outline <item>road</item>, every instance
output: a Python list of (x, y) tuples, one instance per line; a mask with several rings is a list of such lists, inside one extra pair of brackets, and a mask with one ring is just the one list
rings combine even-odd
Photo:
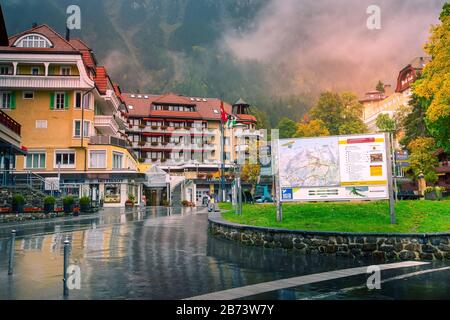
[[(96, 215), (57, 219), (16, 224), (0, 225), (0, 299), (62, 299), (63, 243), (66, 238), (71, 241), (70, 264), (80, 267), (81, 287), (70, 291), (69, 299), (184, 299), (226, 290), (289, 278), (370, 265), (371, 261), (349, 260), (345, 258), (320, 256), (306, 256), (283, 250), (240, 246), (232, 242), (212, 238), (207, 231), (207, 212), (193, 208), (168, 208), (156, 207), (126, 212), (122, 209), (106, 209)], [(367, 275), (362, 273), (354, 276), (291, 287), (240, 297), (241, 299), (447, 299), (450, 295), (450, 277), (449, 262), (435, 262), (428, 264), (382, 271), (382, 290), (369, 290), (365, 286)], [(8, 277), (8, 245), (11, 228), (16, 230), (14, 274)]]

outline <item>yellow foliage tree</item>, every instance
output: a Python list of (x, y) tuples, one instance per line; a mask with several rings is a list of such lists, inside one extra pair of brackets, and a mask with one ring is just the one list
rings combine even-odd
[(312, 119), (314, 120), (300, 122), (297, 127), (297, 131), (295, 137), (309, 137), (324, 136), (328, 136), (331, 134), (325, 125), (325, 124), (322, 120), (316, 119)]
[(426, 111), (426, 119), (428, 123), (431, 134), (435, 137), (438, 144), (448, 150), (450, 150), (450, 58), (450, 3), (446, 3), (443, 8), (440, 18), (441, 24), (431, 27), (431, 34), (424, 48), (426, 53), (432, 57), (432, 61), (427, 64), (424, 68), (421, 78), (416, 81), (414, 85), (414, 93), (418, 96), (424, 98), (431, 103)]

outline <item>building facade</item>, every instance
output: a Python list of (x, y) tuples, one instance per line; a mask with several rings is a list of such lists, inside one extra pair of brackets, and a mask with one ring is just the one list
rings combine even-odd
[(370, 133), (375, 133), (379, 131), (376, 125), (376, 119), (381, 114), (388, 114), (392, 119), (396, 113), (404, 108), (408, 108), (409, 102), (412, 93), (411, 88), (412, 83), (416, 80), (418, 76), (430, 58), (426, 57), (417, 57), (401, 70), (398, 75), (395, 90), (392, 94), (390, 91), (390, 86), (386, 86), (386, 92), (372, 91), (366, 93), (364, 97), (359, 101), (364, 105), (363, 120), (367, 127)]
[(142, 173), (139, 172), (139, 164), (131, 149), (131, 142), (127, 136), (127, 109), (118, 86), (112, 82), (105, 68), (98, 65), (92, 50), (79, 39), (64, 38), (47, 25), (39, 25), (9, 38), (9, 44), (0, 46), (0, 108), (8, 116), (22, 125), (22, 144), (28, 147), (27, 156), (17, 156), (13, 166), (18, 174), (25, 172), (31, 172), (44, 178), (60, 177), (59, 183), (63, 192), (77, 196), (90, 196), (93, 201), (102, 201), (105, 206), (122, 206), (131, 194), (140, 202)]
[(226, 113), (232, 115), (236, 121), (236, 126), (225, 126), (221, 130), (221, 100), (214, 98), (189, 97), (171, 93), (161, 95), (124, 93), (123, 96), (128, 112), (129, 127), (127, 129), (127, 134), (132, 142), (134, 153), (141, 163), (157, 166), (168, 173), (170, 177), (170, 190), (165, 190), (163, 186), (156, 186), (148, 185), (147, 200), (153, 204), (160, 203), (163, 199), (175, 203), (181, 200), (186, 200), (200, 206), (206, 193), (217, 194), (220, 188), (220, 174), (223, 152), (226, 181), (227, 197), (231, 196), (231, 187), (232, 173), (238, 158), (247, 158), (251, 156), (250, 146), (262, 138), (261, 132), (256, 129), (256, 118), (249, 113), (249, 105), (241, 99), (233, 105), (223, 102), (223, 107)]

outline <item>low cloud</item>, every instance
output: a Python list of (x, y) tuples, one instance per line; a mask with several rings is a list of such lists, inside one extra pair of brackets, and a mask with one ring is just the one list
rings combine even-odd
[[(322, 0), (270, 0), (266, 6), (256, 15), (253, 28), (244, 32), (226, 30), (222, 44), (239, 60), (255, 60), (264, 64), (279, 65), (286, 69), (286, 76), (291, 77), (291, 87), (285, 91), (309, 92), (319, 90), (352, 90), (360, 94), (373, 88), (378, 80), (394, 85), (399, 70), (406, 65), (416, 56), (424, 55), (423, 46), (428, 37), (430, 25), (438, 23), (438, 17), (445, 0)], [(369, 15), (366, 10), (369, 5), (378, 5), (381, 9), (381, 30), (369, 30), (365, 24)]]

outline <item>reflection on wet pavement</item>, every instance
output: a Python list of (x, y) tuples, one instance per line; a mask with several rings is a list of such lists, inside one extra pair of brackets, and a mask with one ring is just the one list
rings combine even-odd
[[(169, 208), (155, 207), (126, 212), (122, 209), (106, 209), (97, 215), (32, 222), (19, 225), (0, 225), (0, 299), (62, 299), (62, 284), (63, 242), (67, 237), (71, 242), (70, 263), (78, 265), (81, 270), (81, 290), (71, 290), (69, 299), (180, 299), (226, 289), (295, 276), (365, 265), (369, 265), (372, 261), (359, 261), (342, 258), (319, 256), (306, 256), (279, 249), (245, 247), (209, 236), (207, 230), (207, 213), (193, 208)], [(263, 297), (296, 299), (308, 297), (330, 291), (365, 283), (365, 277), (357, 277), (324, 284), (270, 293)], [(439, 294), (446, 294), (443, 298), (448, 298), (448, 289), (439, 289), (443, 279), (448, 279), (449, 272), (420, 275), (424, 280), (409, 279), (410, 283), (427, 288), (435, 287)], [(7, 276), (8, 260), (8, 238), (12, 228), (17, 229), (14, 276)], [(371, 298), (375, 293), (367, 293), (367, 289), (346, 291), (346, 298)], [(398, 280), (386, 284), (385, 298), (396, 297), (396, 284), (406, 280)], [(416, 269), (401, 272), (412, 272)]]

